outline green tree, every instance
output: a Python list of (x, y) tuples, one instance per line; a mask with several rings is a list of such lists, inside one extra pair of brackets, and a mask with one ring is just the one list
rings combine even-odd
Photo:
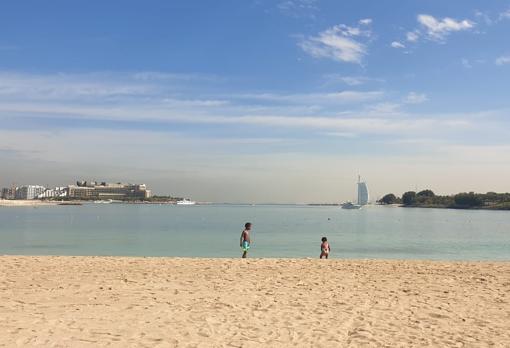
[(384, 204), (394, 204), (398, 202), (398, 199), (394, 194), (390, 193), (391, 194), (387, 194), (380, 199), (379, 202), (379, 203)]
[(402, 201), (404, 205), (412, 205), (416, 203), (416, 192), (412, 191), (407, 191), (409, 192), (405, 192), (402, 197)]
[(419, 197), (426, 197), (428, 198), (435, 197), (435, 195), (433, 191), (428, 189), (418, 192), (417, 195)]
[(473, 192), (468, 192), (470, 193), (460, 193), (456, 195), (455, 194), (454, 201), (456, 206), (461, 207), (478, 207), (483, 205), (483, 200), (480, 198), (481, 197)]

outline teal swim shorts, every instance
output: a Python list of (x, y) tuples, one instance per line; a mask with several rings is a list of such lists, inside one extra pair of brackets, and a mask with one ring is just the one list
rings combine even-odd
[(249, 242), (247, 241), (243, 241), (242, 246), (242, 250), (244, 251), (248, 251), (250, 248)]

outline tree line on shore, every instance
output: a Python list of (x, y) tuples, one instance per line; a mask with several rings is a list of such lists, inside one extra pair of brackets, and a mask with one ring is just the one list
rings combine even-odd
[(468, 192), (460, 193), (453, 195), (437, 195), (431, 190), (428, 189), (417, 192), (413, 191), (407, 191), (400, 198), (392, 193), (387, 194), (377, 201), (381, 205), (397, 204), (406, 207), (450, 208), (459, 209), (491, 209), (510, 210), (510, 193), (503, 193), (489, 192), (484, 194), (480, 193)]

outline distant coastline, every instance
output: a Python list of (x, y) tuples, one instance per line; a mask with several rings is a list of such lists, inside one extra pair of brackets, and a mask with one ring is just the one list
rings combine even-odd
[[(36, 199), (28, 200), (0, 199), (0, 207), (28, 207), (51, 206), (78, 206), (88, 204), (101, 204), (96, 201), (90, 200), (46, 200)], [(124, 201), (113, 202), (110, 204), (127, 204), (170, 205), (177, 205), (177, 200), (145, 200), (141, 201), (129, 200), (122, 200)], [(204, 203), (197, 202), (196, 205), (210, 204), (208, 203)]]
[(410, 191), (405, 192), (401, 198), (391, 193), (382, 197), (377, 203), (381, 205), (398, 205), (405, 208), (429, 208), (450, 209), (473, 210), (510, 210), (510, 193), (498, 193), (494, 192), (482, 193), (466, 192), (453, 195), (437, 195), (431, 190), (426, 189), (418, 192)]
[(18, 186), (14, 184), (10, 187), (5, 187), (0, 189), (0, 206), (18, 207), (27, 206), (58, 205), (78, 205), (94, 203), (103, 204), (117, 203), (130, 204), (164, 204), (195, 205), (196, 202), (184, 197), (176, 197), (168, 195), (154, 195), (150, 189), (144, 184), (135, 184), (118, 182), (114, 183), (78, 180), (75, 184), (50, 188), (40, 185), (24, 185)]

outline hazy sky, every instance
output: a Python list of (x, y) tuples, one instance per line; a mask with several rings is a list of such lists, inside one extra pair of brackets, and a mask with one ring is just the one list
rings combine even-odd
[(358, 172), (367, 180), (374, 198), (390, 191), (400, 195), (404, 190), (430, 188), (439, 193), (466, 191), (510, 191), (510, 1), (437, 0), (421, 1), (252, 0), (208, 1), (34, 1), (5, 1), (0, 8), (0, 185), (23, 184), (63, 185), (82, 179), (147, 183), (157, 193), (178, 195), (206, 201), (301, 202), (337, 202), (354, 198)]

